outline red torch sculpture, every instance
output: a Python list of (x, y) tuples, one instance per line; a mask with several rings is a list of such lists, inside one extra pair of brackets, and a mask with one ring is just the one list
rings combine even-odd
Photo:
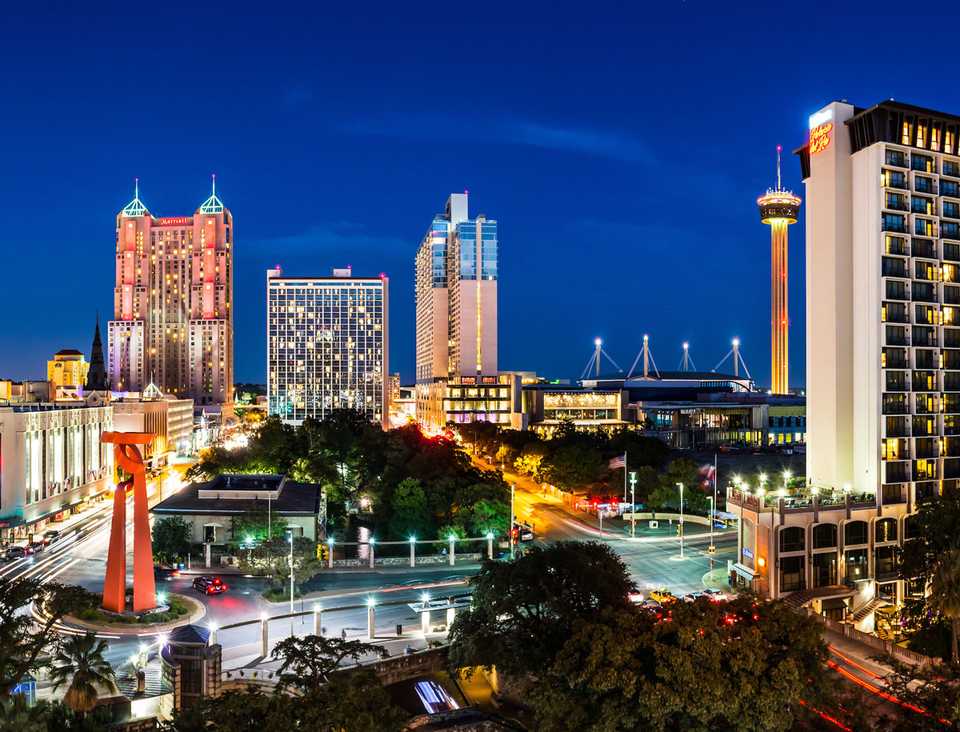
[(150, 433), (129, 433), (107, 432), (102, 435), (101, 442), (113, 444), (116, 464), (133, 477), (118, 484), (115, 493), (102, 602), (104, 608), (118, 613), (125, 611), (126, 547), (126, 502), (127, 490), (132, 487), (134, 500), (134, 561), (133, 612), (141, 612), (157, 607), (153, 564), (152, 545), (148, 514), (145, 467), (138, 445), (148, 445), (155, 437)]

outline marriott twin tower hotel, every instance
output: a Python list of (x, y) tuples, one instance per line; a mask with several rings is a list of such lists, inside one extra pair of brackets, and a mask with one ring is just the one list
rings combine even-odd
[(773, 597), (792, 595), (796, 604), (812, 604), (817, 611), (848, 617), (870, 630), (879, 609), (925, 589), (898, 572), (898, 548), (910, 534), (910, 518), (921, 499), (936, 496), (960, 477), (960, 117), (889, 100), (865, 109), (834, 101), (809, 117), (809, 141), (798, 150), (805, 185), (806, 269), (807, 486), (793, 490), (738, 484), (728, 493), (728, 510), (742, 518), (736, 571), (742, 581)]

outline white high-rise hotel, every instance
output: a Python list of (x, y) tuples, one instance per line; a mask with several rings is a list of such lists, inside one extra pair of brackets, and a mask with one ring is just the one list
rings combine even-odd
[(919, 498), (937, 493), (942, 482), (960, 479), (960, 152), (957, 148), (960, 118), (891, 101), (864, 110), (836, 101), (811, 117), (810, 143), (801, 153), (807, 192), (807, 359), (808, 477), (815, 484), (852, 487), (853, 492), (878, 492), (878, 506), (903, 503), (911, 508)]
[(923, 583), (900, 576), (898, 549), (911, 534), (910, 518), (919, 503), (960, 479), (960, 117), (891, 101), (861, 109), (844, 102), (833, 102), (809, 117), (809, 142), (799, 149), (806, 199), (806, 299), (807, 487), (793, 490), (748, 479), (728, 491), (728, 510), (741, 517), (736, 572), (742, 582), (772, 598), (798, 593), (797, 603), (811, 603), (816, 611), (852, 619), (865, 629), (873, 628), (876, 608), (924, 593)]
[(388, 278), (384, 275), (373, 277), (354, 277), (350, 269), (335, 269), (332, 277), (283, 277), (279, 269), (267, 270), (267, 391), (269, 415), (279, 415), (285, 422), (298, 424), (307, 418), (322, 418), (334, 409), (350, 408), (362, 411), (373, 421), (384, 422), (387, 416), (388, 334)]

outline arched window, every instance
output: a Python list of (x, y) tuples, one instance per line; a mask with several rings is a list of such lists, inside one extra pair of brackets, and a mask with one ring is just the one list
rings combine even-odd
[(920, 534), (920, 527), (918, 519), (918, 514), (914, 513), (906, 517), (904, 525), (904, 537), (906, 540), (918, 538)]
[(838, 533), (836, 524), (828, 523), (814, 525), (813, 532), (813, 549), (836, 548)]
[(897, 522), (895, 518), (889, 517), (879, 519), (875, 523), (875, 542), (882, 542), (897, 541)]
[(868, 543), (868, 526), (866, 522), (861, 520), (847, 522), (844, 527), (844, 541), (845, 545), (865, 544)]
[(779, 540), (780, 544), (780, 552), (785, 552), (802, 551), (805, 546), (805, 532), (803, 528), (798, 526), (784, 527), (780, 532)]

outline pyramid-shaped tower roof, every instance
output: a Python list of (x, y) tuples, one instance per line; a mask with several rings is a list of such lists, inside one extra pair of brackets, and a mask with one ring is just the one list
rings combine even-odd
[(121, 214), (125, 217), (141, 217), (149, 214), (149, 213), (146, 207), (139, 198), (139, 179), (135, 178), (135, 194), (133, 200), (122, 209)]
[(222, 213), (225, 207), (216, 194), (216, 177), (214, 173), (212, 176), (212, 189), (210, 197), (201, 204), (198, 210), (200, 213), (207, 214), (213, 214)]

